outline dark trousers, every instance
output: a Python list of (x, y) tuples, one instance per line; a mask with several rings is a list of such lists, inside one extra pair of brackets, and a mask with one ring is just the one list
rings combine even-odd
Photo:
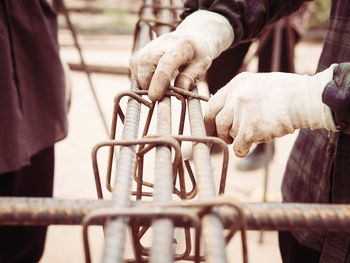
[(280, 251), (283, 263), (318, 263), (320, 258), (320, 252), (317, 251), (311, 248), (301, 245), (290, 232), (284, 231), (280, 231), (279, 234), (279, 241)]
[[(40, 152), (31, 158), (31, 164), (11, 173), (0, 174), (0, 196), (25, 197), (52, 197), (53, 191), (54, 163), (54, 147), (50, 147)], [(46, 236), (47, 227), (38, 226), (0, 226), (0, 263), (25, 262), (38, 262), (42, 255)]]

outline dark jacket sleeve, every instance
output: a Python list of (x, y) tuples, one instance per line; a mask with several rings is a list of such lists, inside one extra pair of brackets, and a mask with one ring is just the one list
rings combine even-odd
[(336, 126), (341, 131), (346, 130), (346, 133), (349, 134), (350, 114), (350, 62), (346, 63), (342, 63), (334, 68), (333, 80), (328, 83), (325, 88), (322, 95), (322, 99), (324, 103), (330, 107), (333, 113)]
[(234, 29), (235, 35), (234, 45), (240, 42), (250, 40), (258, 35), (264, 27), (265, 25), (273, 23), (282, 17), (290, 14), (297, 10), (306, 0), (185, 0), (184, 4), (186, 9), (182, 15), (182, 19), (189, 14), (199, 9), (209, 10), (220, 14), (226, 17)]

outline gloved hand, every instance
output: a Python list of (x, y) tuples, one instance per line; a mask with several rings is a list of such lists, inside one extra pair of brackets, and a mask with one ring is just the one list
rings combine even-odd
[(247, 155), (252, 144), (257, 143), (268, 142), (275, 138), (294, 132), (295, 129), (302, 128), (320, 129), (324, 128), (330, 131), (335, 131), (336, 129), (330, 108), (322, 103), (322, 93), (325, 86), (333, 78), (333, 68), (337, 65), (333, 65), (329, 68), (313, 76), (277, 72), (273, 73), (251, 73), (245, 72), (238, 75), (234, 78), (225, 86), (221, 89), (209, 100), (208, 107), (204, 119), (208, 136), (216, 134), (228, 143), (232, 143), (233, 138), (233, 147), (235, 154), (239, 157), (243, 157)]
[(234, 37), (233, 30), (227, 19), (222, 15), (212, 12), (203, 10), (199, 10), (190, 15), (179, 25), (175, 31), (165, 34), (154, 40), (133, 55), (130, 62), (131, 71), (133, 76), (143, 89), (149, 89), (149, 96), (152, 101), (158, 100), (165, 94), (172, 79), (176, 76), (175, 86), (188, 90), (194, 85), (195, 81), (201, 78), (209, 67), (213, 59), (232, 44)]

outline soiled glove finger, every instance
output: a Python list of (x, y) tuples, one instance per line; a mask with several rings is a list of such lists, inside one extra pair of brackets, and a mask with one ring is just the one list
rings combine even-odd
[(226, 102), (222, 109), (219, 111), (215, 118), (215, 124), (216, 128), (217, 136), (223, 140), (227, 143), (230, 144), (233, 142), (233, 138), (230, 136), (230, 132), (234, 118), (234, 113), (231, 108), (229, 102), (230, 104), (230, 100), (226, 100)]
[(169, 33), (171, 34), (166, 34), (154, 40), (133, 55), (130, 61), (130, 68), (133, 76), (143, 89), (149, 89), (154, 75), (160, 82), (159, 84), (154, 81), (152, 91), (156, 97), (158, 90), (166, 89), (175, 71), (188, 61), (192, 60), (193, 55), (193, 51), (191, 48), (189, 43), (183, 40), (183, 36), (180, 34)]
[(154, 72), (156, 68), (156, 65), (152, 63), (147, 62), (136, 68), (138, 69), (133, 71), (135, 72), (133, 75), (136, 81), (138, 82), (142, 89), (148, 89), (149, 86)]
[(174, 85), (188, 90), (193, 85), (195, 81), (201, 78), (210, 65), (212, 60), (232, 44), (234, 37), (232, 27), (225, 17), (219, 14), (204, 10), (200, 10), (191, 14), (179, 25), (175, 31), (164, 35), (154, 40), (133, 55), (130, 61), (130, 68), (133, 76), (143, 89), (149, 89), (148, 95), (152, 101), (159, 100), (166, 92), (171, 81), (175, 78), (177, 73), (179, 73)]
[(134, 77), (143, 89), (149, 89), (149, 96), (152, 101), (159, 100), (166, 92), (171, 81), (179, 69), (180, 72), (174, 85), (188, 90), (194, 84), (195, 80), (200, 79), (210, 65), (211, 59), (206, 56), (204, 50), (206, 49), (204, 44), (200, 46), (192, 37), (185, 35), (181, 32), (176, 31), (157, 38), (148, 45), (133, 56), (130, 62), (130, 67)]
[(225, 104), (228, 90), (226, 87), (223, 88), (217, 91), (217, 93), (213, 96), (211, 98), (208, 103), (208, 107), (204, 116), (204, 120), (207, 136), (212, 136), (216, 134), (216, 118), (217, 114), (221, 111)]
[(177, 46), (170, 49), (159, 59), (157, 66), (150, 83), (149, 90), (149, 96), (152, 101), (156, 101), (163, 97), (167, 90), (170, 82), (178, 69), (193, 60), (194, 54), (193, 45), (192, 47), (191, 41), (181, 41)]
[(176, 78), (175, 82), (175, 86), (183, 89), (188, 90), (195, 84), (197, 80), (202, 78), (206, 71), (210, 66), (211, 62), (211, 60), (208, 56), (207, 59), (202, 59), (194, 61), (186, 67), (182, 69)]
[(253, 142), (248, 135), (245, 139), (243, 136), (245, 135), (241, 134), (239, 135), (241, 136), (237, 136), (234, 141), (233, 144), (233, 150), (236, 156), (239, 157), (243, 157), (247, 156), (251, 147), (253, 143)]

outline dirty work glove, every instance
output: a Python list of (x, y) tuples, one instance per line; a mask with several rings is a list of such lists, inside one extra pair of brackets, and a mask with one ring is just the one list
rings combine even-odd
[(190, 15), (179, 25), (175, 31), (165, 34), (154, 40), (133, 55), (130, 62), (131, 71), (133, 76), (143, 89), (149, 89), (149, 96), (152, 101), (158, 100), (164, 95), (167, 90), (171, 80), (176, 76), (175, 86), (189, 90), (192, 85), (205, 74), (213, 59), (232, 44), (234, 37), (233, 30), (227, 19), (222, 15), (212, 12), (203, 10), (199, 10)]
[(333, 78), (333, 68), (337, 65), (333, 65), (329, 68), (313, 76), (277, 72), (273, 73), (251, 73), (245, 72), (238, 75), (234, 78), (225, 86), (221, 89), (209, 100), (208, 107), (204, 119), (208, 135), (216, 134), (228, 143), (232, 143), (233, 138), (233, 147), (235, 154), (239, 157), (243, 157), (247, 155), (253, 143), (269, 142), (274, 138), (293, 133), (295, 129), (301, 128), (322, 129), (324, 128), (330, 131), (335, 131), (336, 129), (330, 108), (322, 103), (322, 93), (325, 86)]

